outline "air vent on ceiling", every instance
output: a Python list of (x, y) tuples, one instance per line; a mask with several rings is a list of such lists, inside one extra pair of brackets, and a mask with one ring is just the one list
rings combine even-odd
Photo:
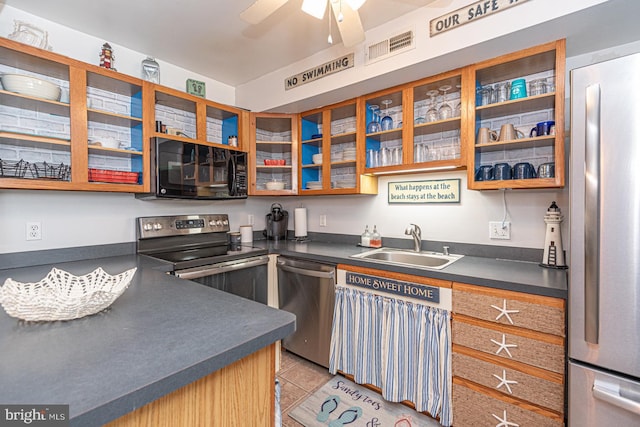
[(409, 30), (373, 44), (367, 45), (366, 50), (366, 63), (369, 64), (389, 57), (414, 48), (414, 34), (412, 30)]

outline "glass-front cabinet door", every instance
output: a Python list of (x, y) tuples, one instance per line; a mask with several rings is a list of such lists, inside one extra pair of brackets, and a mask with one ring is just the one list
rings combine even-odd
[(364, 98), (365, 128), (365, 153), (366, 165), (365, 172), (402, 170), (404, 168), (406, 152), (403, 145), (403, 131), (405, 127), (404, 118), (404, 98), (402, 89), (395, 88), (373, 94)]
[(98, 183), (143, 184), (143, 159), (144, 147), (142, 109), (142, 82), (136, 79), (128, 79), (125, 75), (116, 80), (101, 70), (98, 69), (86, 72), (86, 80), (88, 162), (88, 181)]
[(551, 188), (564, 186), (564, 119), (565, 41), (561, 40), (470, 66), (475, 87), (469, 89), (469, 96), (475, 96), (475, 101), (470, 109), (472, 126), (468, 126), (468, 138), (472, 141), (468, 161), (468, 188), (473, 189), (526, 188)]
[(69, 186), (71, 179), (72, 146), (71, 119), (72, 115), (69, 98), (70, 76), (70, 65), (56, 62), (54, 57), (41, 56), (43, 51), (4, 39), (0, 39), (0, 70), (2, 85), (0, 92), (0, 114), (4, 117), (0, 129), (0, 185), (5, 188), (64, 188)]
[(377, 178), (364, 175), (364, 133), (359, 127), (362, 115), (362, 109), (359, 100), (354, 99), (302, 113), (300, 119), (300, 133), (301, 137), (300, 148), (300, 194), (377, 194)]
[[(325, 129), (325, 119), (328, 115), (324, 114), (324, 110), (321, 109), (301, 114), (300, 123), (300, 158), (299, 162), (300, 168), (300, 194), (309, 193), (320, 193), (330, 188), (330, 178), (328, 174), (328, 162), (330, 162), (330, 153), (329, 136), (325, 137), (324, 133)], [(330, 132), (330, 122), (326, 119), (327, 127), (327, 132)]]
[(463, 134), (462, 130), (466, 122), (465, 102), (462, 89), (463, 85), (463, 74), (460, 70), (422, 80), (408, 89), (408, 99), (411, 99), (413, 120), (408, 137), (407, 152), (408, 161), (413, 163), (414, 167), (433, 170), (462, 167), (467, 163), (464, 154)]
[(251, 113), (251, 148), (249, 152), (250, 176), (251, 183), (249, 190), (249, 195), (293, 195), (298, 193), (298, 156), (296, 115), (286, 114)]

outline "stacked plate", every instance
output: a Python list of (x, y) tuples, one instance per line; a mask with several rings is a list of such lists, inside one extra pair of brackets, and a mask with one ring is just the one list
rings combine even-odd
[(356, 160), (356, 149), (354, 148), (350, 148), (343, 150), (343, 160), (348, 161), (352, 161)]
[(320, 181), (308, 181), (306, 185), (306, 188), (312, 190), (318, 190), (322, 189), (322, 182)]
[(356, 185), (355, 180), (341, 180), (339, 181), (335, 181), (333, 184), (333, 188), (355, 188)]
[(332, 155), (332, 162), (338, 162), (343, 160), (343, 152), (333, 152)]

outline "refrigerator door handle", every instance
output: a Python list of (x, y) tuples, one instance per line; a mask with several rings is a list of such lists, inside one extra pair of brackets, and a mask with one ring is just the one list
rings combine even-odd
[(640, 402), (622, 396), (621, 390), (619, 385), (610, 383), (596, 379), (593, 386), (592, 392), (594, 397), (601, 400), (609, 403), (637, 415), (640, 415)]
[(589, 343), (598, 344), (599, 338), (599, 276), (600, 242), (599, 234), (600, 228), (600, 123), (601, 108), (600, 87), (597, 83), (586, 88), (585, 152), (585, 200), (584, 243), (585, 247), (584, 258), (585, 339)]

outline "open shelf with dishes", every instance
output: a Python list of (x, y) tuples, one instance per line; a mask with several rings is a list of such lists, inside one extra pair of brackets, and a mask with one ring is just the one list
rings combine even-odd
[(267, 113), (251, 113), (251, 148), (249, 152), (249, 163), (251, 167), (249, 195), (292, 195), (298, 193), (298, 157), (296, 115), (275, 114)]
[[(8, 188), (140, 192), (145, 191), (148, 173), (144, 165), (148, 150), (144, 143), (142, 111), (142, 81), (138, 79), (6, 39), (0, 39), (0, 71), (3, 75), (3, 88), (0, 92), (0, 111), (14, 118), (13, 122), (2, 126), (0, 130), (0, 147), (4, 148), (1, 187)], [(95, 170), (128, 174), (128, 179), (95, 179)], [(28, 164), (27, 172), (14, 168), (18, 176), (7, 177), (7, 164)], [(16, 84), (6, 80), (7, 76), (18, 78)], [(24, 79), (37, 79), (28, 84)]]
[(564, 186), (564, 98), (565, 46), (564, 39), (476, 64), (471, 69), (474, 86), (469, 88), (468, 96), (475, 100), (470, 111), (472, 125), (467, 128), (467, 136), (471, 142), (468, 158), (468, 188), (478, 190), (508, 188), (551, 188)]
[(152, 85), (155, 99), (154, 107), (155, 137), (169, 138), (185, 142), (195, 142), (199, 144), (223, 146), (227, 148), (239, 150), (248, 150), (248, 141), (243, 141), (244, 132), (243, 128), (245, 119), (248, 120), (248, 112), (234, 107), (224, 105), (182, 92), (157, 85)]

